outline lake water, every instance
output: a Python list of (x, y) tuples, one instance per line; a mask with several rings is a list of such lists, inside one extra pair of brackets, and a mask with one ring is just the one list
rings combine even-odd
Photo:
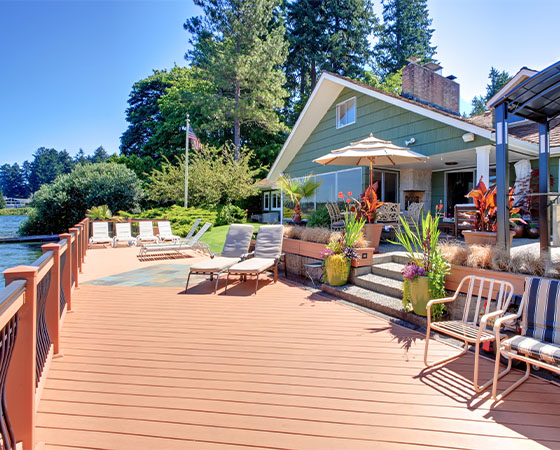
[[(26, 265), (35, 261), (42, 253), (39, 243), (27, 244), (13, 243), (8, 244), (0, 244), (0, 272), (8, 268), (18, 265)], [(27, 217), (25, 216), (0, 216), (0, 237), (15, 236), (20, 225)], [(3, 277), (0, 273), (0, 286), (4, 286), (4, 281)]]

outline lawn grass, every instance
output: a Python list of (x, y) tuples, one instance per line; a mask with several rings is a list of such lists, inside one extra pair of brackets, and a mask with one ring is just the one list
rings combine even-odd
[[(201, 241), (209, 245), (212, 252), (218, 253), (222, 251), (223, 247), (226, 237), (230, 225), (224, 225), (222, 226), (215, 226), (209, 231), (205, 233), (201, 239)], [(262, 224), (257, 223), (253, 223), (254, 230), (257, 231)]]

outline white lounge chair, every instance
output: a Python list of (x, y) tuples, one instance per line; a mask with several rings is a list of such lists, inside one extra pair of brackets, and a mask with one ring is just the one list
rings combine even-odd
[(255, 295), (258, 289), (258, 279), (260, 274), (268, 270), (273, 269), (274, 275), (274, 282), (277, 282), (278, 267), (278, 263), (284, 255), (282, 252), (283, 232), (283, 225), (263, 225), (259, 229), (255, 246), (255, 251), (248, 254), (248, 258), (234, 265), (228, 269), (228, 275), (226, 281), (225, 293), (226, 293), (230, 275), (239, 275), (241, 281), (246, 280), (247, 275), (252, 275), (256, 276)]
[(150, 253), (176, 253), (182, 255), (182, 252), (188, 250), (195, 250), (204, 251), (211, 255), (212, 253), (209, 247), (206, 243), (200, 241), (200, 239), (203, 235), (212, 225), (211, 223), (205, 223), (203, 226), (193, 238), (175, 243), (166, 243), (146, 244), (142, 245), (138, 256), (143, 257)]
[(176, 242), (180, 240), (179, 236), (173, 234), (171, 227), (171, 225), (169, 221), (160, 221), (162, 222), (158, 222), (158, 226), (159, 232), (158, 237), (161, 243), (162, 242), (169, 241)]
[(109, 237), (108, 222), (92, 222), (92, 228), (93, 234), (90, 238), (89, 243), (89, 247), (91, 247), (95, 244), (112, 244), (113, 239)]
[(137, 237), (136, 236), (137, 241), (137, 245), (146, 242), (153, 242), (158, 243), (159, 239), (153, 232), (153, 223), (150, 221), (139, 221), (139, 233)]
[(117, 247), (119, 242), (123, 242), (127, 243), (132, 242), (136, 243), (136, 239), (132, 235), (131, 228), (131, 224), (128, 222), (124, 223), (115, 223), (116, 233), (113, 239), (113, 247)]
[(191, 239), (197, 229), (201, 221), (201, 218), (197, 218), (193, 224), (187, 235), (186, 234), (185, 240)]
[(195, 274), (202, 275), (209, 275), (211, 282), (216, 275), (216, 281), (214, 289), (214, 293), (216, 293), (220, 275), (226, 272), (230, 267), (239, 262), (248, 252), (252, 237), (253, 229), (253, 225), (232, 224), (228, 230), (223, 249), (219, 257), (212, 254), (211, 258), (196, 264), (190, 267), (185, 290), (185, 294), (187, 291), (191, 275)]

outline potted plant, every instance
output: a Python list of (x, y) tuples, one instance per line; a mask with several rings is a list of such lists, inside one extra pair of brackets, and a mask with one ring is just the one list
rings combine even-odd
[(534, 222), (529, 222), (527, 228), (527, 236), (532, 239), (536, 239), (540, 237), (539, 230), (539, 226), (538, 224)]
[(362, 232), (365, 221), (363, 217), (358, 218), (357, 214), (347, 211), (345, 218), (345, 227), (339, 237), (330, 241), (326, 248), (320, 253), (323, 258), (324, 278), (327, 283), (332, 286), (341, 286), (347, 283), (350, 271), (351, 262), (357, 259), (358, 255), (353, 247)]
[[(475, 206), (473, 230), (467, 230), (463, 231), (466, 246), (477, 244), (495, 245), (497, 237), (497, 189), (495, 185), (487, 188), (481, 178), (477, 186), (466, 196), (473, 199)], [(510, 223), (514, 224), (519, 222), (524, 224), (526, 222), (520, 217), (513, 217), (513, 215), (519, 214), (520, 208), (513, 208), (514, 197), (513, 196), (513, 188), (509, 188), (509, 203), (508, 207), (510, 216)], [(510, 230), (510, 241), (516, 233)]]
[(279, 178), (278, 183), (282, 191), (294, 206), (292, 221), (297, 224), (302, 223), (300, 204), (303, 199), (311, 197), (321, 185), (322, 181), (316, 182), (310, 175), (300, 180), (283, 175)]
[(376, 222), (377, 210), (383, 203), (379, 201), (377, 196), (378, 182), (376, 181), (367, 188), (359, 201), (356, 201), (356, 208), (359, 217), (365, 218), (364, 235), (370, 246), (376, 249), (379, 247), (380, 238), (384, 225), (375, 223)]
[[(445, 296), (445, 278), (449, 270), (449, 266), (437, 246), (440, 233), (438, 228), (439, 217), (433, 217), (429, 212), (421, 221), (422, 226), (413, 221), (414, 230), (405, 218), (401, 218), (401, 226), (396, 232), (396, 242), (392, 240), (393, 244), (402, 245), (407, 253), (408, 263), (403, 270), (404, 285), (403, 292), (403, 305), (406, 310), (412, 309), (418, 315), (427, 316), (426, 304), (431, 299), (441, 298)], [(436, 305), (438, 311), (433, 311), (434, 317), (442, 316), (443, 310), (443, 305)]]

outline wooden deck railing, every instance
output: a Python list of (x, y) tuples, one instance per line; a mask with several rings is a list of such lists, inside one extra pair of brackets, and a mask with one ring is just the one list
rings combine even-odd
[(15, 449), (18, 444), (25, 450), (34, 448), (35, 419), (37, 407), (52, 358), (61, 353), (59, 335), (66, 313), (71, 310), (73, 289), (78, 288), (78, 279), (84, 262), (90, 234), (89, 219), (84, 219), (67, 233), (59, 235), (59, 242), (42, 245), (43, 255), (30, 265), (13, 267), (4, 271), (6, 287), (0, 290), (0, 448), (8, 450)]

